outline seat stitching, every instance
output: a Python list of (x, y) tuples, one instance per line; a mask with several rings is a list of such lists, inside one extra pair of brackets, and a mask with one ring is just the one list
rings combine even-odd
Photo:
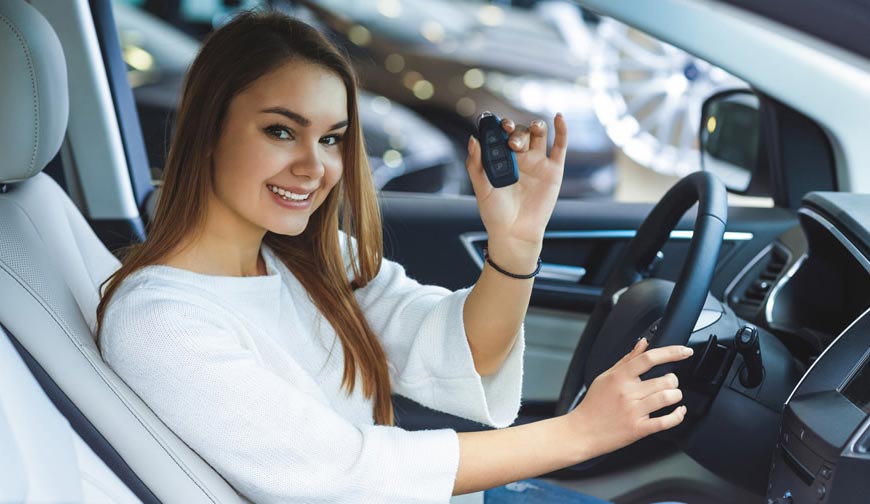
[[(215, 498), (194, 476), (184, 462), (180, 460), (171, 448), (165, 445), (165, 441), (142, 419), (138, 413), (118, 391), (115, 385), (106, 379), (106, 375), (100, 370), (83, 350), (81, 344), (72, 336), (72, 332), (66, 324), (65, 320), (56, 313), (41, 296), (37, 293), (25, 282), (17, 274), (4, 260), (0, 257), (0, 267), (18, 283), (45, 309), (92, 368), (128, 410), (146, 430), (156, 440), (164, 450), (212, 502), (216, 502)], [(18, 206), (17, 202), (12, 201)]]
[(28, 179), (32, 174), (36, 163), (36, 159), (39, 145), (39, 121), (38, 90), (31, 55), (28, 47), (24, 41), (24, 39), (17, 27), (10, 22), (6, 16), (0, 14), (0, 18), (10, 29), (15, 35), (24, 53), (28, 68), (30, 80), (32, 85), (32, 95), (35, 121), (33, 150), (27, 172)]

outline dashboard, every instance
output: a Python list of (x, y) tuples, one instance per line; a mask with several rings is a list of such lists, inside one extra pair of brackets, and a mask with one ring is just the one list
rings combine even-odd
[(870, 196), (844, 193), (817, 192), (808, 194), (798, 212), (800, 226), (783, 234), (748, 264), (726, 292), (728, 305), (744, 319), (775, 334), (789, 349), (791, 355), (809, 367), (785, 402), (770, 470), (767, 498), (768, 504), (787, 504), (807, 502), (836, 503), (864, 502), (870, 490), (870, 482), (866, 476), (870, 470), (870, 308)]
[(751, 261), (725, 291), (725, 299), (738, 316), (779, 336), (797, 358), (808, 364), (829, 346), (840, 333), (870, 306), (870, 209), (870, 197), (858, 194), (827, 192), (817, 192), (808, 194), (798, 212), (800, 225), (782, 235)]

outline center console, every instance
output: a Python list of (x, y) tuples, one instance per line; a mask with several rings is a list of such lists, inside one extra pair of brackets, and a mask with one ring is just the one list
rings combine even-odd
[(768, 504), (828, 503), (833, 504), (870, 503), (870, 309), (854, 322), (821, 354), (788, 399), (784, 409), (779, 437), (772, 464), (767, 495)]

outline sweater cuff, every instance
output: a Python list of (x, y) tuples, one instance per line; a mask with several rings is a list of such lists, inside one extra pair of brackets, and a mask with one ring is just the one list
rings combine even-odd
[(523, 357), (525, 347), (523, 326), (519, 329), (512, 348), (499, 369), (491, 375), (482, 378), (476, 371), (473, 358), (466, 334), (463, 318), (464, 305), (471, 288), (460, 290), (450, 294), (436, 307), (433, 318), (445, 324), (440, 330), (430, 332), (440, 337), (430, 339), (429, 344), (438, 349), (426, 353), (431, 356), (439, 355), (440, 359), (430, 359), (425, 365), (430, 368), (432, 382), (402, 383), (402, 389), (411, 389), (409, 397), (424, 399), (420, 402), (429, 407), (497, 428), (508, 427), (516, 419), (519, 411), (522, 387)]
[(365, 481), (378, 483), (368, 486), (373, 492), (365, 502), (376, 502), (390, 495), (390, 502), (415, 503), (448, 503), (452, 495), (459, 464), (459, 444), (457, 432), (448, 429), (409, 431), (387, 426), (372, 426), (364, 428), (364, 446), (362, 452), (368, 460), (361, 460), (360, 467), (371, 467), (373, 471)]

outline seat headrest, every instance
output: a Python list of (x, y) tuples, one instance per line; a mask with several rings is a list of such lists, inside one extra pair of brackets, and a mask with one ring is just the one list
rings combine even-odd
[(0, 183), (20, 181), (33, 176), (43, 169), (58, 152), (66, 130), (69, 110), (66, 63), (59, 39), (49, 23), (35, 8), (23, 0), (2, 0), (0, 4), (0, 150), (3, 154), (0, 160)]

